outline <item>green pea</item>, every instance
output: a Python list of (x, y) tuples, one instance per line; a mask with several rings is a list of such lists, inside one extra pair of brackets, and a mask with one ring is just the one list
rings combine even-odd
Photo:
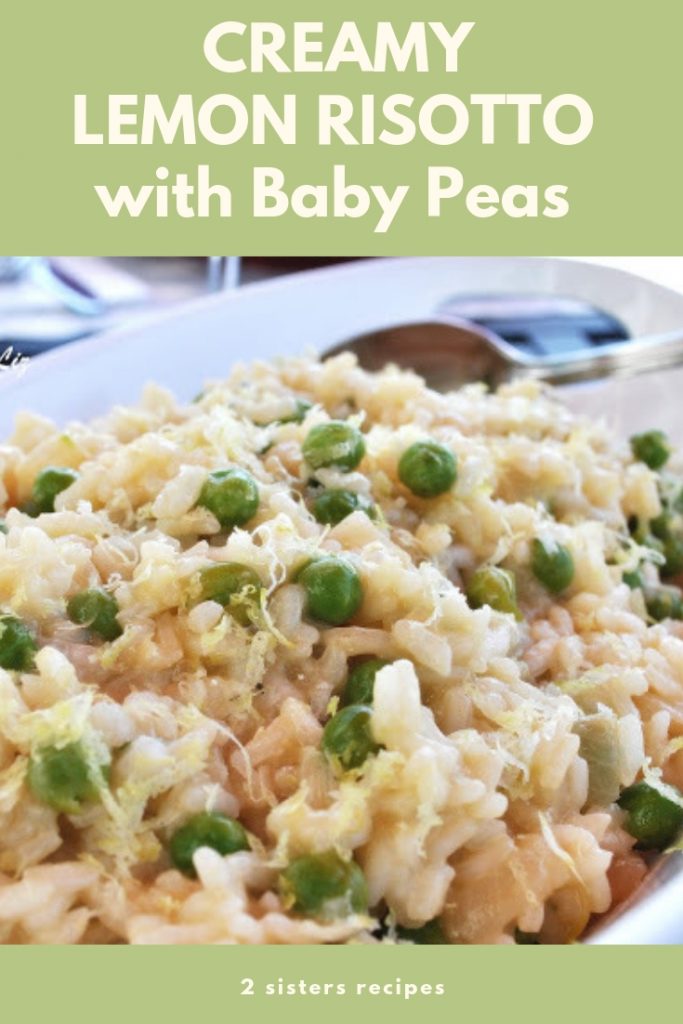
[(634, 457), (645, 464), (654, 471), (660, 468), (669, 460), (671, 449), (666, 434), (659, 430), (652, 430), (632, 436), (630, 440), (631, 447)]
[(366, 914), (368, 905), (368, 893), (366, 881), (360, 867), (352, 860), (346, 861), (335, 851), (331, 850), (325, 853), (303, 855), (291, 861), (287, 868), (280, 874), (280, 890), (285, 906), (299, 913), (326, 919), (339, 919), (354, 914)]
[(97, 635), (106, 641), (112, 641), (120, 637), (123, 631), (117, 617), (119, 610), (118, 602), (114, 596), (101, 588), (93, 588), (79, 593), (69, 600), (67, 606), (67, 615), (72, 622), (88, 628), (90, 632)]
[(194, 854), (202, 847), (209, 847), (223, 856), (250, 849), (247, 832), (237, 820), (218, 812), (205, 811), (195, 815), (172, 835), (169, 845), (169, 855), (174, 866), (183, 873), (191, 877), (197, 877), (193, 861)]
[(362, 587), (359, 575), (351, 563), (342, 558), (334, 556), (325, 556), (309, 562), (298, 572), (295, 579), (305, 587), (307, 613), (314, 618), (332, 625), (341, 625), (349, 621), (359, 609), (362, 601)]
[(402, 455), (398, 464), (398, 476), (402, 483), (416, 496), (424, 498), (433, 498), (450, 490), (457, 479), (457, 464), (455, 456), (448, 449), (433, 441), (415, 442)]
[(531, 569), (538, 580), (551, 594), (558, 594), (565, 590), (571, 583), (574, 577), (574, 562), (570, 551), (560, 543), (544, 541), (537, 538), (532, 542), (532, 552)]
[(375, 678), (380, 669), (391, 663), (386, 660), (374, 658), (366, 661), (354, 668), (348, 676), (342, 697), (343, 703), (347, 705), (371, 705), (373, 701)]
[(210, 473), (199, 494), (198, 505), (207, 508), (215, 517), (222, 528), (226, 530), (236, 526), (243, 526), (254, 516), (259, 506), (260, 497), (256, 482), (251, 474), (239, 467), (225, 470), (218, 470)]
[(324, 729), (321, 744), (322, 750), (335, 768), (341, 771), (347, 771), (361, 766), (369, 756), (376, 753), (381, 749), (374, 739), (371, 728), (372, 708), (366, 705), (348, 705), (330, 719)]
[(19, 619), (10, 615), (1, 615), (0, 620), (0, 668), (18, 671), (29, 671), (33, 666), (35, 653), (38, 647), (35, 637), (27, 625)]
[(335, 466), (346, 471), (351, 471), (360, 463), (365, 453), (365, 444), (363, 436), (359, 430), (347, 422), (334, 420), (314, 426), (308, 433), (302, 447), (303, 455), (309, 466), (315, 470), (324, 467)]
[(679, 535), (672, 535), (664, 541), (663, 552), (665, 559), (664, 564), (660, 570), (663, 577), (668, 578), (679, 575), (683, 570), (683, 536)]
[[(674, 516), (667, 512), (664, 512), (650, 522), (650, 529), (654, 537), (659, 543), (654, 544), (650, 541), (648, 546), (657, 548), (664, 556), (665, 561), (661, 568), (661, 572), (664, 577), (669, 577), (677, 575), (683, 570), (683, 530), (680, 516)], [(649, 543), (646, 538), (645, 543)]]
[[(36, 798), (60, 812), (71, 814), (78, 813), (84, 803), (96, 800), (99, 796), (99, 790), (81, 744), (77, 742), (72, 742), (62, 747), (50, 746), (36, 752), (30, 757), (27, 775), (27, 783)], [(102, 767), (102, 778), (107, 779), (107, 772)]]
[(7, 534), (8, 532), (6, 524), (4, 518), (0, 518), (0, 533)]
[(668, 512), (664, 511), (658, 516), (650, 521), (649, 527), (653, 535), (659, 539), (664, 540), (671, 535), (674, 525), (674, 521), (672, 516)]
[(623, 582), (631, 589), (642, 589), (644, 585), (644, 581), (641, 572), (637, 569), (623, 572), (622, 577)]
[(498, 566), (486, 565), (477, 569), (472, 576), (466, 590), (466, 595), (471, 608), (480, 608), (488, 605), (495, 610), (504, 613), (512, 614), (520, 619), (520, 613), (517, 602), (515, 577), (512, 573)]
[(663, 621), (667, 619), (683, 620), (683, 597), (679, 588), (671, 586), (662, 586), (660, 587), (646, 588), (644, 592), (646, 609), (650, 617), (656, 621)]
[[(637, 846), (642, 849), (665, 849), (675, 840), (683, 825), (683, 807), (646, 782), (639, 782), (629, 787), (622, 792), (617, 802), (626, 812), (625, 829), (638, 841)], [(672, 796), (680, 797), (680, 793), (672, 787), (666, 787), (672, 790)]]
[(200, 571), (200, 600), (212, 600), (228, 608), (233, 617), (243, 625), (247, 625), (250, 621), (247, 606), (238, 599), (246, 597), (257, 599), (262, 587), (261, 579), (254, 570), (240, 563), (229, 562), (213, 565)]
[(313, 504), (313, 512), (317, 521), (324, 524), (335, 525), (357, 510), (365, 512), (370, 518), (375, 518), (374, 505), (368, 498), (353, 491), (342, 489), (330, 489), (325, 491), (316, 498)]
[(444, 934), (439, 920), (436, 918), (418, 928), (412, 929), (401, 926), (397, 927), (396, 932), (399, 939), (416, 944), (449, 944)]
[(32, 511), (36, 514), (54, 512), (56, 496), (69, 487), (79, 478), (79, 474), (73, 469), (64, 467), (47, 467), (39, 473), (35, 479), (32, 490), (32, 501), (29, 503)]

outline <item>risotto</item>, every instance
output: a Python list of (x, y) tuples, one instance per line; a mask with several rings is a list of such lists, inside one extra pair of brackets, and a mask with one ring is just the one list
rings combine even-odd
[(146, 388), (139, 405), (60, 430), (41, 416), (23, 413), (0, 455), (0, 937), (4, 943), (553, 943), (577, 940), (590, 921), (633, 893), (655, 856), (677, 845), (683, 807), (683, 601), (674, 581), (683, 568), (682, 488), (668, 440), (656, 430), (622, 443), (604, 424), (575, 417), (551, 392), (532, 382), (514, 383), (492, 394), (477, 385), (445, 396), (395, 368), (369, 375), (346, 354), (322, 363), (304, 358), (240, 367), (185, 406), (157, 385)]

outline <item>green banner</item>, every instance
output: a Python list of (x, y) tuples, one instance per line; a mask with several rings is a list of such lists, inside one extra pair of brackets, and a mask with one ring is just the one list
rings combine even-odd
[(111, 5), (65, 0), (59, 4), (5, 4), (0, 25), (2, 153), (0, 216), (4, 252), (142, 254), (227, 252), (284, 254), (574, 254), (606, 251), (672, 255), (680, 251), (680, 104), (683, 7), (661, 0), (631, 11), (615, 0), (577, 0), (563, 7), (540, 0), (476, 0), (456, 6), (449, 0), (427, 0), (408, 13), (385, 0), (352, 0), (323, 12), (312, 0), (198, 1), (188, 5), (120, 0)]
[(549, 1018), (560, 1024), (610, 1017), (627, 1024), (648, 1020), (675, 978), (681, 953), (675, 948), (613, 948), (373, 947), (171, 948), (4, 949), (2, 953), (3, 1006), (14, 1018), (33, 1021), (50, 1019), (113, 1024), (160, 1021), (164, 1024), (183, 1024), (200, 1019), (249, 1021), (276, 1020), (282, 1024), (347, 1024), (351, 1021), (436, 1022), (504, 1020), (510, 1024), (545, 1024)]

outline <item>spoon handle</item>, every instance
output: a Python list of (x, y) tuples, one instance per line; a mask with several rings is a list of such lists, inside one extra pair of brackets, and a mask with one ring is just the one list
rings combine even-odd
[(516, 371), (556, 384), (594, 380), (609, 376), (631, 376), (677, 366), (683, 364), (683, 330), (669, 332), (635, 339), (626, 343), (608, 344), (592, 350), (584, 350), (571, 354), (552, 355), (539, 358), (529, 358), (519, 354), (511, 346), (505, 345), (504, 356), (515, 365)]

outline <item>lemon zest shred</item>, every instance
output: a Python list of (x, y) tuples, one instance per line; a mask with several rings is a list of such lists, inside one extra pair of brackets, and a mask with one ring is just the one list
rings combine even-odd
[(554, 833), (551, 825), (545, 813), (539, 810), (538, 816), (542, 834), (549, 848), (568, 868), (570, 872), (584, 889), (586, 887), (583, 879), (577, 869), (574, 860), (571, 856), (559, 843)]
[(260, 590), (260, 610), (265, 629), (283, 646), (289, 649), (296, 649), (296, 644), (290, 640), (275, 626), (267, 604), (267, 593), (265, 589)]

